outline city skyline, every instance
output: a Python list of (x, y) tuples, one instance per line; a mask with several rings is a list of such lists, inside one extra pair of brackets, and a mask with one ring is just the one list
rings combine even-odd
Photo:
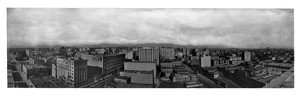
[(290, 48), (294, 48), (294, 22), (293, 9), (114, 9), (110, 8), (92, 9), (85, 8), (81, 9), (71, 8), (50, 8), (46, 9), (38, 8), (8, 8), (7, 11), (7, 41), (8, 46), (29, 46), (48, 45), (52, 46), (57, 45), (69, 46), (76, 45), (118, 44), (124, 45), (129, 44), (145, 44), (149, 43), (164, 44), (186, 45), (199, 46), (222, 46), (236, 48), (252, 48), (269, 47)]

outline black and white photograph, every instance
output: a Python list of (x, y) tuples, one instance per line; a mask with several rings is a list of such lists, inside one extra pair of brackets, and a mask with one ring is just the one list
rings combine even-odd
[(257, 98), (292, 98), (299, 96), (298, 77), (295, 77), (299, 69), (296, 65), (300, 62), (299, 53), (300, 33), (296, 33), (299, 29), (299, 2), (295, 0), (2, 0), (0, 4), (0, 65), (0, 86), (1, 98), (125, 98)]
[(7, 62), (8, 88), (294, 88), (294, 22), (293, 9), (212, 9), (190, 8), (7, 8)]

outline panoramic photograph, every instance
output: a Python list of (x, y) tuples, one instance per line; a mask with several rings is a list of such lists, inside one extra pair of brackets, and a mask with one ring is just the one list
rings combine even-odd
[(294, 9), (276, 9), (236, 8), (232, 9), (224, 8), (109, 8), (21, 8), (7, 7), (7, 62), (7, 88), (200, 88), (294, 88)]

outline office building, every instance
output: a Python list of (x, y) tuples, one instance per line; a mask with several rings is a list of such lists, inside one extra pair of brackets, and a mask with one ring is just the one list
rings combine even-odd
[(67, 58), (69, 59), (63, 58), (57, 58), (56, 72), (56, 77), (62, 79), (74, 87), (78, 87), (82, 84), (87, 80), (87, 60), (85, 60), (78, 58)]
[(125, 58), (128, 59), (133, 59), (133, 51), (129, 51), (125, 53)]
[(251, 52), (246, 52), (248, 51), (244, 52), (244, 61), (247, 62), (251, 61)]
[(102, 72), (104, 74), (115, 74), (119, 73), (122, 68), (124, 67), (125, 55), (126, 54), (109, 54), (107, 55), (102, 55), (103, 66), (102, 69), (103, 69)]
[(175, 49), (169, 48), (162, 48), (161, 47), (160, 52), (162, 58), (160, 59), (175, 59)]
[(28, 57), (32, 57), (33, 55), (33, 51), (28, 49), (26, 49), (26, 54)]
[(210, 67), (211, 65), (211, 56), (202, 56), (204, 57), (200, 57), (200, 67)]
[(189, 49), (183, 48), (183, 56), (189, 56), (190, 52), (189, 53)]
[(160, 58), (159, 53), (159, 48), (157, 47), (144, 47), (140, 49), (139, 50), (139, 61), (152, 62), (156, 62), (157, 66), (159, 63), (159, 59), (160, 61), (159, 56)]

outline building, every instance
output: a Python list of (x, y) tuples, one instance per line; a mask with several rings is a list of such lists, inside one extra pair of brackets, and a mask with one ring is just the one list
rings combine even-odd
[(90, 54), (78, 53), (77, 52), (76, 57), (80, 57), (85, 60), (87, 60), (87, 65), (90, 66), (99, 67), (103, 69), (102, 72), (104, 74), (109, 74), (113, 72), (115, 73), (113, 74), (117, 74), (118, 73), (117, 71), (122, 68), (124, 67), (125, 55), (126, 54), (96, 54), (94, 55)]
[(57, 74), (56, 76), (57, 72), (57, 68), (56, 64), (52, 64), (51, 72), (51, 76), (55, 77), (56, 78), (57, 78)]
[(130, 77), (122, 76), (117, 76), (115, 77), (114, 78), (114, 82), (121, 83), (130, 83)]
[(205, 49), (203, 52), (203, 55), (210, 55), (210, 53), (209, 49)]
[(160, 60), (159, 55), (159, 48), (157, 47), (144, 47), (140, 49), (139, 50), (139, 61), (154, 62), (156, 62), (157, 66), (158, 65)]
[(200, 66), (203, 67), (210, 67), (211, 65), (211, 56), (202, 56), (204, 57), (200, 57)]
[(160, 52), (162, 58), (160, 59), (175, 59), (175, 49), (169, 48), (162, 48), (161, 47)]
[(199, 81), (185, 81), (184, 84), (186, 88), (198, 88), (203, 87), (203, 84)]
[(294, 88), (294, 67), (290, 69), (284, 73), (280, 76), (276, 78), (269, 83), (264, 86), (263, 88)]
[(175, 73), (174, 75), (173, 82), (177, 82), (192, 81), (196, 81), (197, 79), (197, 75), (192, 73)]
[(200, 62), (199, 61), (199, 56), (191, 56), (191, 59), (190, 64), (193, 65), (197, 65), (198, 66)]
[(35, 88), (69, 88), (73, 87), (69, 85), (68, 84), (61, 80), (50, 76), (45, 76), (47, 77), (35, 77), (30, 79), (29, 82), (29, 86)]
[(161, 64), (160, 64), (162, 68), (171, 68), (179, 66), (181, 66), (183, 63), (179, 61), (175, 61), (171, 62), (161, 62)]
[(33, 51), (28, 49), (26, 49), (26, 54), (28, 57), (32, 57), (33, 55)]
[(45, 65), (46, 61), (47, 60), (39, 57), (30, 57), (29, 60), (29, 64), (31, 64), (36, 65), (34, 64), (41, 65)]
[(211, 62), (212, 64), (212, 66), (218, 66), (222, 64), (219, 62), (221, 62), (219, 58), (212, 58)]
[(242, 57), (240, 57), (233, 55), (235, 56), (232, 56), (228, 59), (230, 60), (230, 64), (237, 65), (238, 65), (245, 62), (246, 61), (242, 60)]
[(146, 84), (154, 84), (154, 72), (152, 71), (147, 71), (131, 70), (125, 70), (121, 72), (120, 71), (120, 76), (123, 76), (130, 77), (131, 83)]
[(189, 53), (189, 49), (183, 48), (183, 56), (189, 56), (190, 52)]
[(244, 52), (244, 61), (246, 62), (250, 62), (251, 60), (251, 52), (246, 52), (248, 51)]
[(155, 72), (153, 74), (155, 79), (156, 77), (157, 72), (156, 69), (156, 63), (154, 62), (125, 62), (124, 65), (124, 70), (129, 70), (144, 71), (151, 71)]
[(103, 69), (102, 72), (104, 74), (115, 74), (119, 73), (122, 68), (123, 70), (125, 58), (125, 54), (109, 54), (107, 55), (102, 55), (103, 66), (102, 69)]
[(36, 65), (28, 64), (27, 65), (23, 65), (22, 69), (24, 73), (24, 74), (26, 77), (28, 79), (32, 77), (41, 77), (50, 75), (51, 71), (50, 73), (50, 69), (45, 66), (40, 65)]
[(61, 79), (65, 81), (69, 84), (73, 86), (74, 87), (78, 87), (82, 84), (87, 80), (87, 60), (85, 60), (78, 58), (67, 58), (69, 59), (61, 58), (57, 58), (56, 72), (56, 77)]
[(134, 55), (133, 57), (133, 51), (129, 51), (125, 53), (125, 59), (131, 59), (129, 60), (133, 59)]

